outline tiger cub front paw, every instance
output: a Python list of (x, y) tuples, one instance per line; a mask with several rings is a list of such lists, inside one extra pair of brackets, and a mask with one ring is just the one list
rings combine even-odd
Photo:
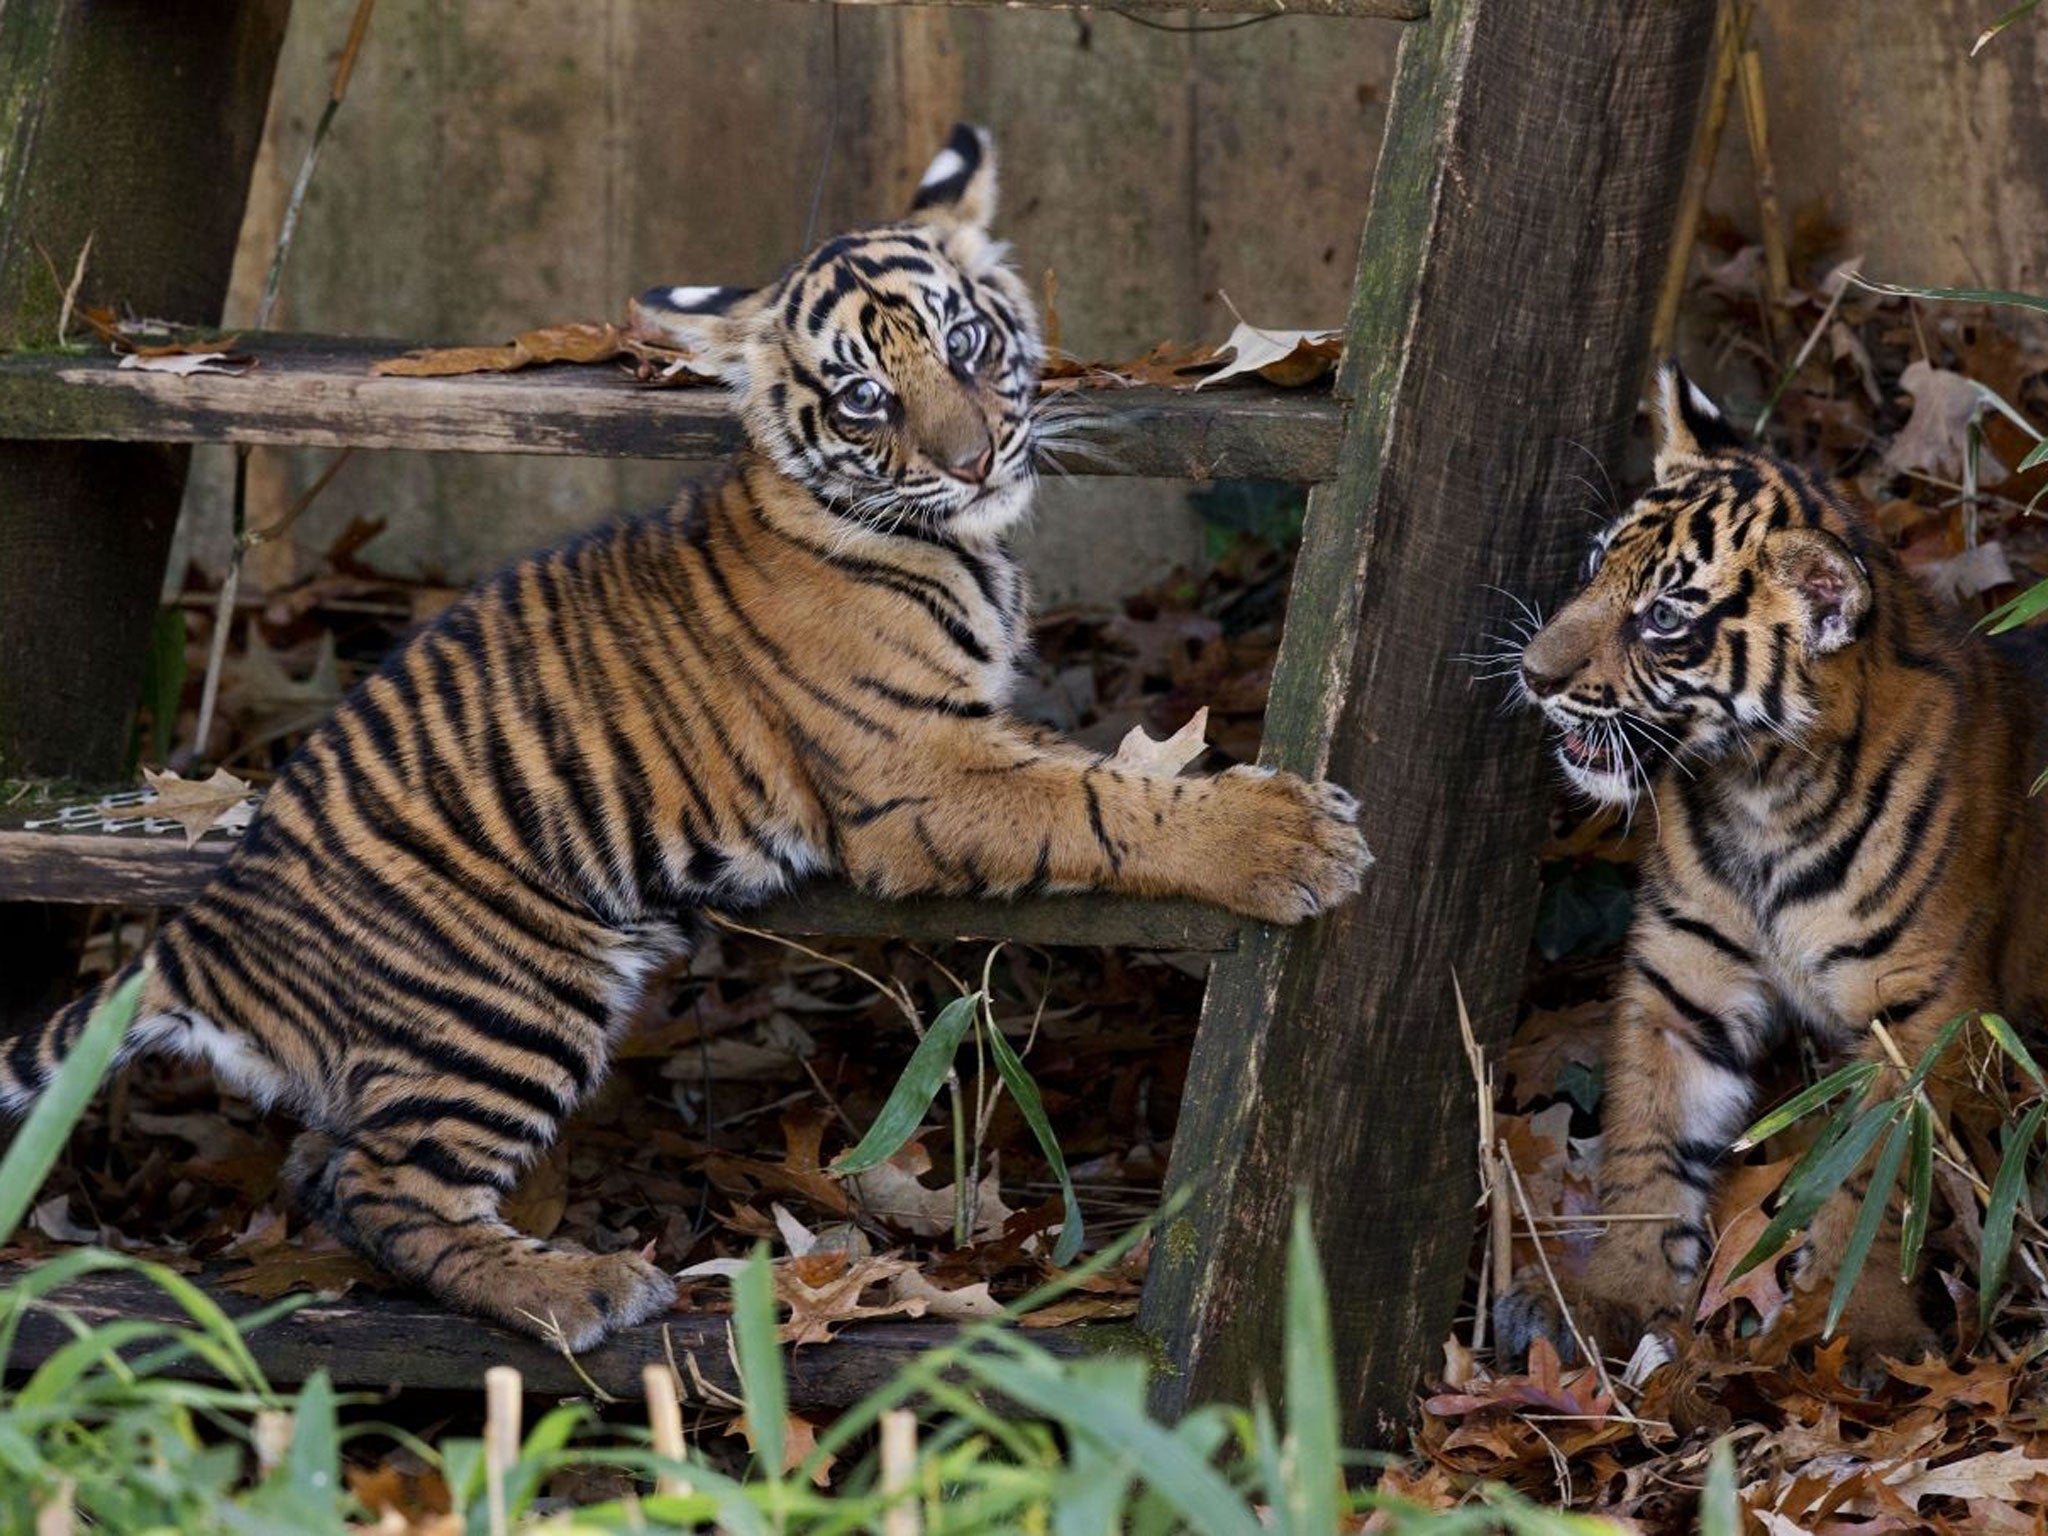
[(1218, 870), (1218, 901), (1231, 909), (1272, 923), (1299, 923), (1354, 896), (1371, 857), (1355, 824), (1359, 804), (1347, 790), (1326, 781), (1309, 781), (1290, 773), (1240, 766), (1229, 770), (1217, 779), (1218, 792), (1228, 797), (1224, 868)]

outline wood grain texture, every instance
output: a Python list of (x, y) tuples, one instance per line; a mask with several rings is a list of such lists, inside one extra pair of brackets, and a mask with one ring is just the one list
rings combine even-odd
[[(559, 1352), (531, 1338), (403, 1296), (357, 1291), (337, 1300), (318, 1299), (246, 1335), (252, 1354), (273, 1386), (295, 1386), (320, 1369), (341, 1389), (480, 1390), (483, 1370), (502, 1363), (519, 1369), (529, 1393), (582, 1397), (589, 1389)], [(791, 1404), (807, 1408), (842, 1408), (857, 1401), (922, 1352), (953, 1342), (960, 1331), (950, 1325), (909, 1322), (850, 1325), (830, 1343), (788, 1351), (785, 1357)], [(627, 1328), (578, 1361), (600, 1388), (626, 1401), (641, 1399), (643, 1366), (667, 1362), (669, 1348), (682, 1371), (685, 1403), (716, 1402), (715, 1396), (698, 1391), (689, 1364), (719, 1393), (739, 1392), (726, 1316), (678, 1312), (664, 1321)], [(189, 1327), (189, 1315), (159, 1288), (135, 1275), (105, 1271), (57, 1289), (49, 1299), (92, 1327), (133, 1318)], [(40, 1307), (24, 1312), (8, 1361), (10, 1370), (30, 1370), (75, 1336), (57, 1316)], [(1118, 1336), (1118, 1329), (1034, 1329), (1025, 1336), (1055, 1355), (1079, 1356)], [(201, 1279), (200, 1284), (232, 1318), (267, 1306)], [(211, 1379), (202, 1361), (187, 1359), (166, 1374)], [(0, 1288), (21, 1277), (27, 1266), (0, 1264)]]
[[(431, 379), (373, 376), (370, 363), (405, 352), (408, 343), (244, 335), (235, 349), (260, 359), (247, 373), (182, 376), (118, 368), (115, 359), (32, 352), (0, 356), (0, 439), (251, 444), (697, 460), (721, 457), (742, 445), (742, 428), (728, 401), (717, 390), (645, 388), (611, 365), (562, 366)], [(1343, 415), (1326, 391), (1229, 385), (1195, 394), (1158, 389), (1091, 390), (1079, 396), (1099, 419), (1087, 438), (1091, 453), (1073, 455), (1070, 472), (1204, 480), (1242, 478), (1313, 482), (1332, 473)]]
[[(77, 302), (208, 321), (219, 314), (288, 6), (287, 0), (207, 7), (188, 17), (181, 8), (90, 3), (86, 0), (9, 0), (0, 6), (0, 347), (56, 342), (64, 290), (90, 244)], [(0, 446), (0, 773), (93, 780), (118, 775), (124, 766), (152, 620), (184, 483), (187, 453), (154, 447), (24, 446)]]
[(1483, 1043), (1498, 1046), (1509, 1030), (1538, 889), (1534, 867), (1550, 773), (1533, 717), (1500, 718), (1498, 694), (1460, 661), (1509, 610), (1494, 584), (1543, 601), (1557, 596), (1586, 533), (1581, 477), (1618, 472), (1642, 373), (1644, 345), (1709, 48), (1714, 0), (1627, 0), (1592, 8), (1567, 0), (1438, 0), (1428, 24), (1405, 33), (1337, 392), (1355, 408), (1337, 479), (1314, 492), (1268, 719), (1265, 760), (1356, 789), (1378, 865), (1361, 898), (1306, 930), (1257, 930), (1214, 969), (1175, 1143), (1172, 1182), (1195, 1196), (1158, 1245), (1143, 1318), (1181, 1369), (1159, 1385), (1162, 1407), (1244, 1396), (1279, 1357), (1279, 1309), (1291, 1204), (1307, 1195), (1330, 1288), (1349, 1444), (1398, 1443), (1419, 1375), (1435, 1361), (1464, 1278), (1475, 1189), (1473, 1088), (1462, 1057), (1451, 983), (1460, 978)]
[[(890, 901), (866, 895), (843, 884), (822, 881), (735, 916), (750, 925), (785, 934), (848, 937), (891, 936), (915, 942), (1005, 940), (1034, 945), (1117, 946), (1156, 950), (1223, 951), (1234, 947), (1242, 921), (1228, 913), (1191, 902), (1079, 894), (1007, 901), (931, 898)], [(134, 907), (177, 906), (193, 900), (226, 860), (233, 846), (227, 837), (209, 836), (188, 850), (181, 834), (46, 832), (0, 822), (0, 902), (29, 901)]]

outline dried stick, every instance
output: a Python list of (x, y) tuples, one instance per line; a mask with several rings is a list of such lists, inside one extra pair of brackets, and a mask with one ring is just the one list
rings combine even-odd
[(517, 1463), (522, 1433), (522, 1375), (513, 1367), (499, 1365), (485, 1371), (486, 1406), (485, 1461), (490, 1536), (509, 1536), (509, 1519), (505, 1481), (511, 1469)]
[(60, 1481), (47, 1500), (38, 1506), (35, 1522), (35, 1536), (72, 1536), (76, 1529), (74, 1505), (76, 1486), (72, 1479), (66, 1478)]
[(921, 1536), (921, 1515), (914, 1492), (918, 1429), (914, 1411), (895, 1408), (882, 1414), (880, 1422), (880, 1460), (882, 1493), (891, 1501), (884, 1514), (884, 1536)]
[(1769, 305), (1766, 311), (1767, 326), (1775, 336), (1777, 306), (1784, 304), (1791, 285), (1785, 237), (1777, 194), (1774, 165), (1770, 152), (1767, 116), (1760, 51), (1744, 39), (1737, 79), (1750, 151), (1765, 257), (1765, 276)]
[(1503, 1143), (1500, 1160), (1522, 1213), (1529, 1238), (1535, 1247), (1539, 1263), (1553, 1299), (1583, 1358), (1590, 1363), (1604, 1392), (1620, 1417), (1631, 1423), (1641, 1422), (1618, 1393), (1600, 1353), (1591, 1346), (1567, 1303), (1543, 1245), (1535, 1223), (1533, 1209), (1518, 1172)]
[(1500, 1172), (1495, 1131), (1494, 1110), (1496, 1094), (1492, 1072), (1477, 1041), (1459, 980), (1454, 970), (1452, 979), (1461, 1035), (1476, 1087), (1478, 1115), (1478, 1158), (1483, 1196), (1489, 1207), (1488, 1265), (1481, 1274), (1471, 1347), (1476, 1352), (1485, 1347), (1488, 1322), (1488, 1294), (1503, 1296), (1512, 1282), (1512, 1216), (1507, 1185)]
[[(680, 1407), (680, 1381), (671, 1366), (660, 1363), (650, 1363), (643, 1367), (642, 1375), (653, 1448), (657, 1455), (674, 1462), (681, 1462), (686, 1454)], [(688, 1480), (677, 1473), (661, 1473), (656, 1480), (656, 1493), (688, 1497), (694, 1490)]]

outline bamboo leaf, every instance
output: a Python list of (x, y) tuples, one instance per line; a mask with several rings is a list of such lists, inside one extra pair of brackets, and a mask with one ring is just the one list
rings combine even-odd
[(1897, 1181), (1900, 1166), (1907, 1147), (1912, 1117), (1910, 1113), (1895, 1118), (1863, 1199), (1858, 1218), (1840, 1258), (1823, 1330), (1823, 1338), (1832, 1337), (1857, 1281), (1866, 1264)]
[(844, 1175), (866, 1171), (888, 1161), (915, 1133), (945, 1080), (961, 1041), (980, 1003), (979, 992), (948, 1003), (926, 1032), (870, 1128), (857, 1145), (832, 1163), (830, 1171)]
[(1059, 1183), (1064, 1205), (1061, 1233), (1052, 1256), (1055, 1264), (1063, 1267), (1075, 1260), (1083, 1241), (1083, 1219), (1066, 1161), (1045, 1111), (1041, 1094), (1025, 1065), (999, 1029), (991, 1027), (986, 1032), (998, 1073), (1030, 1128)]
[(2016, 467), (2016, 472), (2024, 472), (2048, 463), (2048, 437), (2043, 437), (2022, 459)]
[[(1985, 1013), (1979, 1016), (1980, 1022), (1993, 1039), (2037, 1086), (2048, 1091), (2048, 1079), (2006, 1019), (1999, 1014)], [(2048, 588), (2048, 581), (2042, 584)]]
[(0, 1161), (0, 1246), (9, 1242), (68, 1139), (72, 1129), (104, 1077), (136, 1013), (146, 972), (138, 968), (94, 1011)]
[(1934, 1067), (1950, 1047), (1973, 1015), (1959, 1014), (1945, 1023), (1930, 1042), (1902, 1090), (1906, 1094), (1912, 1094), (1920, 1088)]
[(1912, 1134), (1908, 1175), (1908, 1191), (1902, 1226), (1901, 1251), (1901, 1281), (1909, 1282), (1914, 1274), (1927, 1231), (1932, 1196), (1934, 1121), (1932, 1106), (1917, 1100), (1910, 1111)]
[(1880, 1069), (1876, 1062), (1858, 1062), (1843, 1067), (1821, 1079), (1768, 1113), (1743, 1132), (1731, 1148), (1731, 1152), (1740, 1153), (1780, 1133), (1809, 1113), (1844, 1093), (1864, 1087)]
[(2003, 290), (1962, 289), (1894, 284), (1874, 281), (1859, 274), (1849, 274), (1848, 280), (1872, 291), (1898, 297), (2018, 306), (2048, 312), (2048, 297)]
[(1978, 627), (1991, 634), (2003, 634), (2024, 625), (2048, 610), (2048, 579), (2036, 583), (1992, 611), (1979, 621)]
[(2021, 0), (2017, 4), (2004, 13), (1980, 34), (1973, 44), (1969, 54), (1973, 57), (2004, 31), (2040, 5), (2041, 0)]
[(2007, 1144), (1991, 1192), (1983, 1222), (1980, 1255), (1980, 1321), (1988, 1329), (2003, 1289), (2009, 1264), (2017, 1209), (2026, 1190), (2028, 1157), (2048, 1112), (2048, 1100), (2037, 1102), (2020, 1121)]
[(1731, 1278), (1737, 1278), (1776, 1254), (1790, 1234), (1807, 1226), (1823, 1204), (1860, 1165), (1886, 1127), (1901, 1114), (1901, 1106), (1893, 1101), (1880, 1101), (1848, 1118), (1847, 1112), (1837, 1118), (1828, 1137), (1814, 1149), (1820, 1156), (1809, 1155), (1786, 1179), (1782, 1204), (1763, 1234), (1735, 1268)]

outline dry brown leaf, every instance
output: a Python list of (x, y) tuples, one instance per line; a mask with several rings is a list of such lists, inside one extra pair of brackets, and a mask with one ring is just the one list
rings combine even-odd
[(1268, 330), (1240, 321), (1216, 355), (1224, 364), (1192, 386), (1198, 390), (1232, 378), (1254, 374), (1270, 383), (1287, 387), (1300, 387), (1317, 381), (1331, 370), (1341, 354), (1341, 332), (1334, 330)]
[(925, 1315), (948, 1321), (970, 1321), (1002, 1316), (1003, 1306), (992, 1296), (988, 1282), (979, 1282), (954, 1289), (946, 1289), (935, 1284), (914, 1267), (899, 1274), (890, 1281), (890, 1297), (897, 1300), (922, 1302)]
[[(935, 1238), (953, 1232), (955, 1185), (933, 1188), (922, 1183), (914, 1170), (918, 1162), (904, 1158), (912, 1150), (927, 1168), (930, 1158), (913, 1144), (882, 1164), (845, 1178), (867, 1215), (912, 1235)], [(998, 1236), (1013, 1213), (1000, 1199), (998, 1170), (993, 1164), (975, 1192), (970, 1240), (979, 1241)]]
[[(1963, 477), (1971, 427), (1986, 410), (1985, 387), (1959, 373), (1934, 367), (1924, 360), (1916, 360), (1905, 368), (1898, 383), (1914, 397), (1913, 414), (1883, 455), (1883, 467), (1896, 473), (1919, 471), (1958, 483)], [(1989, 485), (2005, 480), (2010, 473), (1984, 444), (1978, 448), (1979, 483)]]
[[(797, 1470), (816, 1448), (817, 1426), (813, 1421), (795, 1413), (787, 1413), (785, 1420), (783, 1438), (784, 1464), (781, 1470), (784, 1475)], [(727, 1427), (725, 1434), (743, 1436), (752, 1452), (759, 1456), (754, 1434), (746, 1416), (742, 1414)], [(827, 1455), (810, 1474), (813, 1485), (821, 1489), (829, 1486), (832, 1468), (837, 1465), (837, 1458)]]
[(1137, 1297), (1099, 1296), (1083, 1295), (1068, 1297), (1021, 1316), (1018, 1320), (1019, 1326), (1032, 1329), (1045, 1329), (1063, 1327), (1070, 1324), (1124, 1319), (1136, 1316), (1139, 1304)]
[(1956, 605), (1967, 603), (1990, 589), (2015, 582), (2016, 578), (2001, 543), (1994, 540), (1945, 558), (1908, 562), (1909, 567), (1922, 584), (1942, 601)]
[[(863, 1319), (886, 1316), (921, 1317), (926, 1304), (917, 1298), (896, 1298), (885, 1292), (896, 1278), (915, 1267), (907, 1260), (885, 1256), (858, 1258), (846, 1253), (820, 1253), (777, 1261), (773, 1267), (777, 1300), (789, 1309), (790, 1317), (779, 1326), (778, 1337), (785, 1345), (796, 1346), (830, 1341), (839, 1325)], [(862, 1293), (876, 1286), (885, 1287), (884, 1299), (874, 1304), (862, 1304)]]
[(398, 358), (381, 360), (372, 365), (371, 373), (378, 376), (438, 377), (488, 372), (510, 372), (532, 365), (557, 362), (586, 363), (608, 360), (628, 351), (626, 333), (611, 323), (570, 322), (523, 332), (507, 345), (417, 349)]
[(144, 779), (156, 797), (146, 805), (149, 815), (176, 821), (185, 831), (189, 847), (195, 845), (202, 835), (244, 804), (253, 807), (256, 797), (251, 785), (220, 768), (205, 782), (187, 781), (174, 772), (144, 769)]
[(1695, 1313), (1696, 1322), (1704, 1323), (1737, 1299), (1752, 1305), (1766, 1328), (1779, 1316), (1788, 1296), (1778, 1277), (1776, 1256), (1755, 1266), (1738, 1278), (1731, 1278), (1732, 1272), (1766, 1230), (1772, 1218), (1758, 1206), (1741, 1211), (1722, 1227)]
[(567, 1204), (568, 1186), (568, 1162), (566, 1145), (558, 1141), (528, 1169), (504, 1204), (501, 1213), (504, 1219), (522, 1232), (544, 1240), (551, 1237), (559, 1227)]
[(1206, 732), (1209, 710), (1204, 705), (1170, 736), (1162, 740), (1153, 739), (1142, 725), (1132, 726), (1106, 766), (1161, 777), (1175, 777), (1207, 750)]
[(359, 1285), (381, 1290), (389, 1286), (389, 1278), (347, 1249), (321, 1250), (287, 1245), (256, 1258), (248, 1267), (222, 1275), (219, 1283), (228, 1290), (269, 1301), (300, 1289), (327, 1295), (341, 1295)]
[(1961, 1460), (1886, 1478), (1886, 1486), (1913, 1506), (1928, 1498), (1992, 1499), (2007, 1502), (2017, 1499), (2025, 1485), (2037, 1476), (2048, 1475), (2048, 1462), (2017, 1447), (1965, 1457)]

